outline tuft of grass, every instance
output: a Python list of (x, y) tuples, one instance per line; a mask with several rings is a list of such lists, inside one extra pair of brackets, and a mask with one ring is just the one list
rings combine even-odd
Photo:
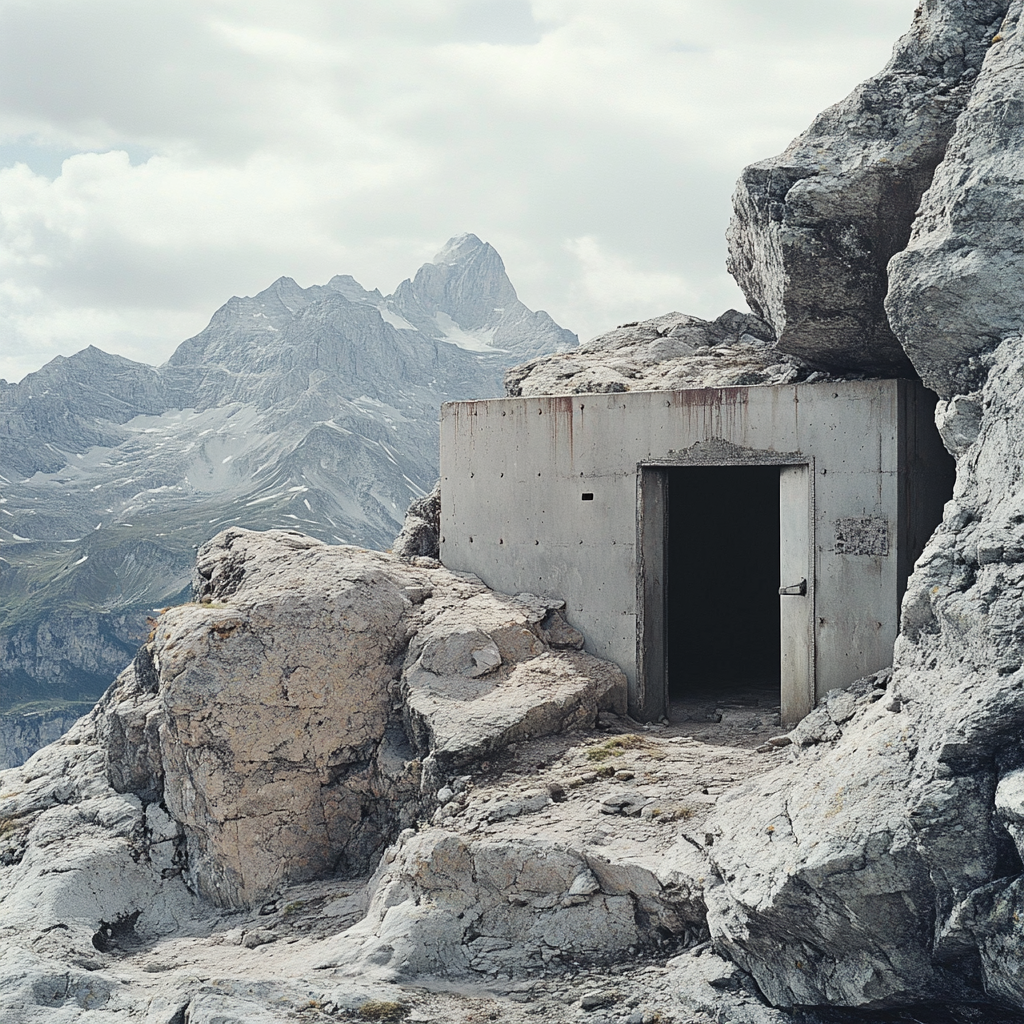
[(297, 900), (286, 905), (281, 912), (284, 917), (298, 912), (306, 906), (306, 901), (302, 900)]
[(357, 1010), (357, 1015), (360, 1019), (370, 1021), (397, 1022), (403, 1020), (409, 1011), (406, 1006), (398, 1002), (383, 1000), (371, 1000), (361, 1005)]
[(635, 734), (626, 734), (613, 737), (605, 742), (587, 750), (586, 759), (590, 761), (599, 762), (606, 760), (612, 757), (619, 757), (627, 750), (639, 749), (648, 745), (645, 739)]

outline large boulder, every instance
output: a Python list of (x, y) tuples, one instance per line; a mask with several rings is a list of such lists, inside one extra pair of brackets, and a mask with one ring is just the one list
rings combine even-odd
[[(1024, 884), (1020, 732), (1024, 725), (1024, 473), (1023, 243), (1014, 234), (1024, 183), (1019, 169), (1024, 91), (1019, 80), (1021, 2), (1014, 0), (1004, 21), (987, 29), (990, 46), (975, 87), (924, 201), (908, 249), (890, 262), (888, 308), (894, 329), (923, 380), (942, 394), (936, 419), (947, 446), (957, 457), (957, 483), (943, 521), (916, 564), (904, 600), (892, 682), (842, 709), (837, 697), (795, 731), (791, 759), (768, 778), (722, 800), (711, 857), (718, 882), (705, 892), (715, 945), (749, 971), (772, 1002), (784, 1006), (823, 1003), (873, 1007), (986, 995), (1018, 1007), (1024, 1004), (1024, 943), (1019, 924)], [(992, 6), (959, 4), (961, 21), (941, 20), (939, 26), (973, 40)], [(954, 10), (947, 5), (924, 10), (931, 19)]]
[(910, 373), (910, 365), (887, 320), (883, 303), (887, 288), (886, 267), (891, 257), (906, 246), (917, 207), (969, 98), (979, 68), (1008, 5), (1008, 0), (928, 0), (919, 5), (910, 31), (900, 39), (887, 66), (841, 102), (824, 111), (781, 155), (746, 167), (737, 186), (729, 232), (729, 269), (743, 290), (751, 309), (775, 328), (779, 350), (826, 369), (857, 369), (890, 376)]
[(936, 390), (943, 399), (976, 391), (986, 375), (992, 350), (1005, 338), (1019, 335), (1024, 324), (1020, 294), (1024, 277), (1024, 240), (1019, 225), (1024, 167), (1024, 85), (1019, 72), (1024, 45), (1021, 38), (1021, 3), (1013, 2), (990, 42), (982, 71), (919, 211), (907, 248), (893, 258), (890, 268), (890, 285), (886, 306), (893, 329), (926, 385)]
[(370, 872), (385, 845), (426, 810), (452, 773), (519, 740), (593, 724), (600, 710), (622, 711), (626, 684), (621, 670), (582, 651), (583, 637), (564, 620), (561, 601), (491, 593), (476, 577), (449, 572), (430, 559), (404, 559), (348, 546), (330, 546), (297, 533), (230, 529), (199, 550), (194, 588), (198, 601), (168, 609), (154, 622), (151, 638), (98, 706), (93, 719), (112, 786), (149, 806), (161, 802), (183, 833), (180, 863), (193, 890), (221, 906), (252, 906), (277, 887), (341, 872)]
[(440, 479), (428, 494), (411, 502), (407, 510), (402, 528), (392, 545), (392, 553), (402, 558), (427, 557), (438, 559), (439, 552), (441, 497)]

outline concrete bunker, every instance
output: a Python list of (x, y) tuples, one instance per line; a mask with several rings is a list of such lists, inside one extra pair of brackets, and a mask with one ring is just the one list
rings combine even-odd
[(667, 714), (672, 696), (698, 691), (723, 693), (759, 687), (779, 695), (783, 723), (797, 722), (824, 693), (890, 664), (906, 579), (952, 492), (953, 464), (934, 429), (934, 396), (913, 381), (870, 381), (497, 400), (446, 404), (441, 417), (441, 560), (450, 568), (474, 572), (496, 590), (548, 594), (566, 600), (568, 618), (586, 634), (588, 651), (619, 663), (629, 679), (629, 712), (644, 721)]

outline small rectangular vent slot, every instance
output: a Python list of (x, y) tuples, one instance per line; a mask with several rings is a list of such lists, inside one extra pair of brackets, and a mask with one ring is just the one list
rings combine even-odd
[(581, 500), (586, 501), (590, 501), (594, 500), (594, 494), (590, 492), (586, 492), (581, 494)]

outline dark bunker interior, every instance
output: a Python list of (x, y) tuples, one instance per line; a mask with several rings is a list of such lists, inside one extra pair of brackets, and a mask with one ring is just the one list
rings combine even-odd
[(738, 699), (777, 706), (780, 692), (780, 503), (778, 466), (690, 466), (669, 468), (666, 551), (666, 610), (665, 635), (669, 701)]

